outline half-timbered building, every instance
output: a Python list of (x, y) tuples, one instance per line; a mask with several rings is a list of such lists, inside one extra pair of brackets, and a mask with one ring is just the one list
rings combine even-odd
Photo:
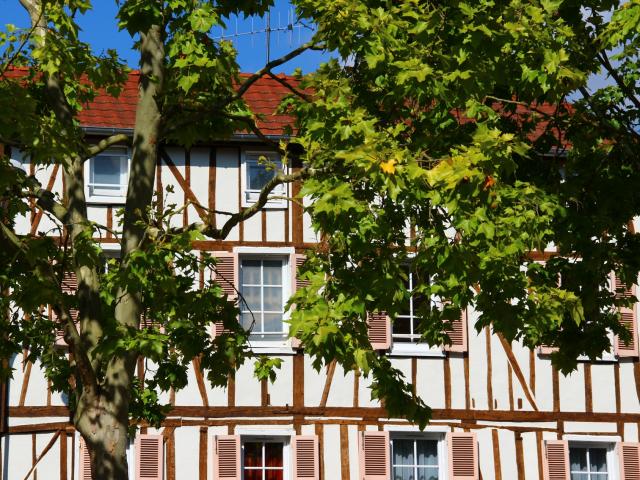
[[(225, 241), (195, 241), (194, 248), (218, 256), (230, 296), (239, 291), (251, 304), (256, 321), (251, 338), (253, 351), (282, 358), (282, 366), (274, 384), (255, 379), (251, 365), (245, 364), (229, 377), (226, 388), (210, 388), (194, 358), (188, 388), (168, 394), (164, 400), (174, 406), (159, 430), (142, 426), (129, 448), (130, 476), (135, 479), (264, 480), (492, 480), (640, 480), (640, 374), (636, 309), (623, 311), (623, 319), (633, 331), (633, 343), (626, 345), (612, 338), (612, 353), (595, 362), (580, 361), (577, 370), (567, 377), (552, 368), (548, 349), (529, 350), (485, 329), (479, 332), (473, 327), (477, 313), (471, 308), (464, 312), (451, 336), (454, 343), (446, 348), (419, 344), (412, 303), (392, 326), (386, 316), (373, 317), (370, 324), (371, 343), (400, 369), (418, 394), (433, 408), (433, 420), (424, 431), (400, 418), (388, 418), (383, 406), (370, 399), (367, 379), (332, 362), (317, 372), (304, 352), (287, 337), (285, 303), (296, 286), (296, 268), (318, 241), (300, 204), (286, 200), (299, 192), (300, 184), (288, 185), (256, 215), (235, 227)], [(70, 422), (66, 397), (52, 392), (39, 366), (19, 355), (11, 359), (15, 377), (0, 390), (1, 479), (90, 479), (87, 450)], [(259, 157), (278, 157), (257, 136), (239, 133), (233, 137), (184, 149), (166, 145), (157, 161), (156, 192), (166, 203), (191, 204), (175, 222), (186, 225), (213, 211), (236, 213), (252, 203), (269, 175)], [(130, 152), (124, 147), (114, 147), (85, 163), (86, 194), (90, 219), (107, 227), (99, 240), (105, 252), (117, 256), (119, 247), (111, 231), (117, 228), (116, 210), (124, 204)], [(102, 95), (79, 116), (87, 135), (97, 138), (117, 132), (132, 133), (137, 95), (137, 76), (133, 74), (118, 100)], [(288, 117), (272, 114), (286, 90), (276, 81), (267, 77), (254, 84), (245, 97), (253, 110), (264, 115), (260, 127), (275, 140), (283, 136)], [(13, 162), (38, 178), (45, 187), (62, 193), (62, 176), (58, 165), (37, 168), (14, 150)], [(20, 227), (24, 233), (49, 232), (56, 226), (35, 207)], [(139, 361), (137, 374), (144, 378), (145, 361)], [(225, 214), (217, 213), (214, 218), (220, 225)], [(74, 288), (74, 278), (68, 277), (68, 288)]]

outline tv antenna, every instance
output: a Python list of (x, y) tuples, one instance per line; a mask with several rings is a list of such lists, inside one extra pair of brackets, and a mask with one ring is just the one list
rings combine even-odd
[(266, 13), (263, 18), (253, 16), (245, 20), (243, 25), (239, 27), (238, 17), (234, 15), (233, 17), (227, 19), (227, 25), (233, 24), (233, 29), (228, 29), (220, 28), (220, 35), (213, 38), (216, 40), (230, 40), (235, 43), (242, 37), (251, 36), (251, 46), (255, 47), (255, 39), (257, 36), (264, 35), (265, 43), (266, 63), (270, 62), (271, 52), (271, 46), (272, 38), (275, 38), (276, 45), (280, 46), (281, 41), (287, 41), (290, 47), (302, 45), (302, 30), (305, 29), (311, 32), (316, 31), (313, 27), (307, 24), (297, 17), (293, 8), (289, 8), (286, 13), (286, 20), (283, 18), (281, 10), (277, 12), (277, 24), (271, 21), (276, 19), (270, 8)]

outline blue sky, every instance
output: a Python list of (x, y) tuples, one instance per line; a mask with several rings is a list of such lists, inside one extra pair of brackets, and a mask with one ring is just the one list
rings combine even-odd
[[(97, 53), (114, 47), (127, 64), (134, 68), (138, 66), (138, 55), (131, 47), (133, 42), (127, 31), (118, 31), (116, 19), (117, 5), (115, 0), (93, 0), (93, 9), (78, 20), (82, 30), (81, 39), (89, 43)], [(266, 61), (267, 48), (266, 35), (260, 31), (265, 29), (265, 19), (238, 19), (232, 18), (224, 35), (239, 33), (233, 40), (239, 54), (239, 61), (242, 71), (252, 72), (261, 68)], [(285, 31), (271, 33), (270, 59), (275, 59), (311, 39), (312, 31), (297, 25), (291, 33), (285, 28), (292, 13), (291, 6), (287, 0), (276, 0), (275, 5), (271, 10), (271, 28), (282, 27)], [(1, 13), (0, 26), (10, 23), (20, 27), (28, 27), (28, 17), (18, 0), (0, 0), (0, 9)], [(307, 72), (315, 70), (322, 61), (326, 61), (328, 56), (319, 52), (306, 52), (275, 71), (289, 73), (298, 67)], [(216, 29), (213, 34), (216, 38), (224, 34)], [(247, 34), (252, 31), (257, 33)]]

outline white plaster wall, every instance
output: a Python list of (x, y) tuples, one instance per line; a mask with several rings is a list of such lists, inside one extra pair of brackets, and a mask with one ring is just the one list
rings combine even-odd
[(257, 406), (261, 405), (261, 388), (260, 383), (254, 375), (253, 362), (249, 361), (244, 363), (237, 371), (235, 381), (235, 401), (237, 406)]
[(341, 452), (340, 439), (340, 429), (339, 425), (324, 425), (324, 465), (325, 479), (337, 479), (341, 478), (340, 452)]
[(269, 382), (268, 387), (268, 391), (270, 398), (270, 405), (277, 406), (293, 405), (293, 356), (284, 356), (280, 357), (282, 361), (281, 367), (277, 372), (276, 379), (274, 383)]
[[(184, 192), (177, 182), (173, 173), (163, 160), (162, 165), (162, 181), (164, 189), (163, 198), (165, 205), (176, 204), (178, 207), (184, 204)], [(185, 178), (185, 154), (184, 150), (171, 147), (165, 149), (167, 154), (172, 160), (183, 179)], [(180, 214), (171, 218), (171, 225), (174, 227), (181, 227), (183, 223), (183, 216)], [(169, 192), (166, 187), (173, 184), (173, 193)]]
[(176, 479), (197, 479), (199, 468), (199, 427), (181, 427), (174, 430), (175, 446), (175, 452), (176, 458), (175, 465)]
[(512, 478), (513, 474), (517, 471), (516, 457), (515, 440), (514, 432), (507, 430), (498, 430), (498, 436), (500, 448), (501, 466), (501, 470), (505, 479)]
[(306, 356), (304, 358), (304, 376), (305, 404), (308, 406), (318, 406), (320, 402), (326, 379), (326, 374), (327, 368), (323, 366), (318, 373), (313, 366), (310, 357)]
[(640, 404), (639, 393), (635, 383), (634, 366), (633, 362), (625, 361), (619, 361), (620, 377), (621, 411), (631, 413), (640, 413)]
[(536, 434), (532, 432), (522, 434), (522, 442), (524, 457), (524, 464), (525, 478), (527, 479), (536, 480), (540, 478), (540, 473), (538, 469), (538, 459), (537, 450), (538, 446)]
[(468, 337), (470, 380), (470, 393), (472, 400), (472, 407), (478, 409), (488, 409), (487, 390), (487, 355), (484, 329), (478, 333), (473, 326), (477, 320), (478, 316), (476, 312), (468, 309)]
[[(190, 150), (190, 177), (191, 189), (195, 196), (199, 204), (208, 209), (209, 179), (209, 160), (210, 148), (195, 147)], [(189, 223), (198, 222), (202, 222), (196, 210), (192, 205), (188, 209), (188, 219)]]
[[(238, 182), (239, 154), (237, 148), (218, 148), (216, 152), (216, 163), (217, 167), (216, 176), (216, 188), (215, 192), (216, 210), (234, 213), (239, 212), (239, 191), (240, 187)], [(239, 239), (239, 230), (237, 226), (231, 230), (227, 240), (236, 241)], [(216, 214), (217, 222), (218, 226), (222, 226), (229, 217), (228, 215)]]
[(451, 378), (451, 407), (454, 408), (465, 409), (465, 387), (464, 364), (463, 356), (456, 354), (452, 354), (449, 359)]
[(480, 429), (476, 431), (478, 443), (479, 467), (483, 479), (490, 479), (494, 478), (494, 461), (491, 432), (491, 429)]
[(561, 373), (559, 373), (559, 387), (560, 409), (568, 411), (585, 411), (585, 396), (584, 365), (579, 363), (577, 370), (573, 371), (570, 375), (565, 376)]
[(614, 368), (612, 364), (596, 363), (591, 366), (593, 392), (592, 396), (593, 400), (593, 408), (594, 412), (615, 412), (615, 391)]
[(266, 240), (270, 242), (285, 242), (285, 215), (287, 214), (287, 210), (266, 210), (267, 230), (266, 232), (267, 236)]
[(444, 379), (444, 374), (443, 361), (441, 358), (427, 357), (418, 359), (417, 363), (416, 380), (416, 394), (422, 398), (426, 403), (434, 408), (444, 408), (445, 404)]
[(337, 365), (335, 370), (332, 384), (329, 393), (327, 405), (332, 407), (339, 406), (349, 407), (353, 405), (353, 372), (350, 371), (345, 374), (344, 369), (339, 365)]

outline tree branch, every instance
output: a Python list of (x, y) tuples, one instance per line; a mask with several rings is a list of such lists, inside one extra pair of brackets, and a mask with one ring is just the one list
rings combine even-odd
[(254, 118), (241, 115), (230, 114), (222, 112), (221, 111), (221, 115), (229, 119), (239, 121), (245, 123), (250, 130), (259, 138), (264, 142), (269, 145), (277, 151), (282, 155), (286, 154), (285, 150), (281, 148), (280, 144), (266, 136), (258, 127), (256, 123)]
[(131, 144), (131, 140), (129, 136), (125, 134), (115, 134), (100, 141), (92, 147), (88, 148), (84, 160), (88, 159), (99, 154), (103, 152), (112, 146), (118, 144), (124, 144), (129, 145)]
[(203, 234), (211, 238), (222, 240), (228, 236), (231, 230), (241, 222), (250, 218), (261, 210), (266, 204), (270, 197), (270, 195), (276, 187), (283, 184), (305, 179), (313, 175), (315, 170), (307, 168), (303, 168), (298, 171), (291, 174), (285, 174), (281, 171), (276, 175), (265, 185), (261, 191), (257, 201), (249, 207), (233, 214), (224, 224), (221, 228), (213, 228), (208, 224), (196, 224), (195, 227)]
[[(63, 325), (65, 332), (65, 339), (76, 358), (76, 363), (81, 376), (84, 387), (97, 391), (97, 381), (88, 356), (86, 350), (83, 348), (81, 339), (73, 321), (73, 319), (68, 310), (62, 302), (58, 301), (52, 307)], [(34, 268), (45, 274), (51, 282), (56, 283), (61, 290), (61, 282), (56, 275), (51, 264), (47, 262), (36, 262), (38, 257), (31, 254), (22, 241), (4, 224), (0, 221), (0, 229), (4, 237), (19, 255)]]
[(294, 87), (288, 82), (283, 78), (279, 77), (271, 72), (267, 74), (273, 79), (282, 85), (289, 90), (294, 94), (307, 102), (311, 103), (311, 98), (303, 92), (299, 90)]
[(640, 99), (638, 99), (630, 87), (626, 84), (622, 78), (615, 69), (610, 62), (608, 57), (604, 50), (600, 55), (596, 55), (601, 64), (607, 71), (619, 87), (625, 94), (629, 100), (633, 103), (636, 108), (640, 109)]
[(307, 50), (320, 50), (324, 48), (322, 44), (317, 42), (308, 42), (293, 50), (284, 56), (269, 62), (261, 69), (249, 77), (241, 84), (231, 101), (241, 98), (251, 86), (263, 76), (271, 72), (272, 69), (283, 64), (296, 57)]

